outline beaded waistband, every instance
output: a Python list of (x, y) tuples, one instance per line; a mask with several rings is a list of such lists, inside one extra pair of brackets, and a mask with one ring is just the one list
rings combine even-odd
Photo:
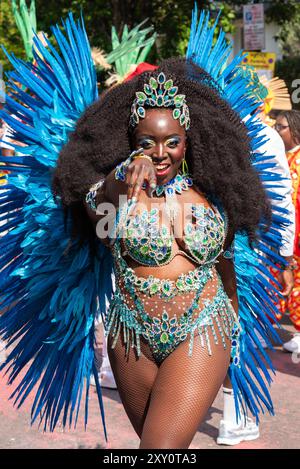
[(217, 328), (225, 349), (226, 343), (225, 337), (232, 338), (232, 357), (237, 365), (239, 358), (239, 346), (238, 342), (239, 326), (238, 319), (221, 283), (215, 296), (211, 301), (207, 301), (205, 306), (194, 316), (195, 312), (199, 306), (199, 299), (201, 295), (201, 289), (197, 291), (196, 295), (184, 314), (179, 317), (170, 315), (166, 311), (162, 311), (161, 317), (152, 317), (147, 314), (139, 301), (132, 310), (127, 304), (121, 291), (117, 289), (109, 308), (106, 320), (106, 334), (113, 338), (111, 346), (113, 349), (121, 333), (126, 347), (126, 357), (129, 353), (130, 346), (136, 348), (137, 356), (141, 356), (141, 345), (140, 340), (142, 336), (149, 344), (155, 359), (159, 363), (163, 360), (183, 341), (189, 336), (189, 355), (192, 355), (195, 331), (198, 331), (202, 347), (206, 343), (209, 355), (212, 354), (209, 331), (211, 331), (214, 342), (218, 344)]
[(146, 278), (137, 276), (132, 268), (128, 267), (122, 271), (122, 280), (125, 286), (132, 285), (139, 291), (149, 296), (157, 295), (164, 300), (172, 299), (176, 295), (193, 291), (195, 291), (205, 284), (210, 279), (213, 277), (212, 267), (200, 267), (182, 274), (175, 280), (157, 278), (151, 275)]

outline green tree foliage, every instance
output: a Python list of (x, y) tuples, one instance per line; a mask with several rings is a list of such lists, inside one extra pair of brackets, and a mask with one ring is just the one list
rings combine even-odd
[[(158, 35), (156, 44), (147, 60), (153, 62), (165, 57), (184, 54), (188, 40), (191, 15), (195, 0), (92, 0), (75, 0), (71, 2), (64, 0), (36, 0), (37, 26), (38, 31), (43, 30), (51, 36), (50, 26), (60, 22), (70, 10), (78, 19), (82, 10), (91, 45), (102, 48), (107, 52), (111, 52), (111, 26), (115, 26), (119, 35), (126, 23), (130, 29), (148, 17)], [(281, 33), (279, 39), (285, 55), (295, 55), (299, 55), (299, 27), (300, 21), (299, 2), (295, 1), (272, 0), (274, 1), (264, 1), (267, 7), (266, 16), (268, 21), (277, 21), (281, 26)], [(0, 41), (8, 50), (13, 52), (20, 57), (25, 58), (21, 38), (14, 21), (11, 9), (11, 0), (0, 0)], [(247, 0), (215, 1), (209, 0), (197, 0), (199, 9), (209, 9), (213, 18), (217, 15), (218, 9), (222, 11), (221, 24), (226, 33), (234, 33), (234, 19), (241, 13), (240, 6), (250, 2)], [(0, 59), (7, 67), (7, 62), (1, 51)], [(29, 7), (29, 0), (26, 2)]]
[[(11, 4), (11, 0), (0, 0), (0, 42), (9, 52), (13, 52), (17, 56), (25, 59), (26, 57), (24, 50), (23, 42), (15, 22), (12, 11)], [(9, 63), (3, 51), (0, 49), (0, 61), (2, 65), (4, 70), (9, 68)]]
[(222, 3), (233, 8), (238, 12), (242, 6), (246, 4), (257, 3), (261, 4), (262, 2), (265, 6), (265, 17), (267, 22), (274, 22), (280, 25), (284, 24), (292, 20), (294, 16), (299, 3), (297, 0), (230, 0), (222, 2), (211, 2), (214, 3)]
[[(125, 23), (131, 28), (148, 17), (149, 23), (153, 25), (158, 34), (156, 45), (148, 59), (154, 62), (162, 58), (177, 55), (183, 55), (188, 42), (191, 13), (194, 6), (194, 0), (183, 0), (179, 1), (167, 0), (92, 0), (74, 0), (70, 2), (63, 0), (36, 0), (37, 30), (50, 33), (50, 26), (60, 22), (70, 10), (77, 18), (83, 12), (86, 27), (91, 44), (107, 51), (111, 51), (111, 25), (115, 26), (119, 34), (122, 30)], [(21, 42), (11, 13), (10, 0), (0, 0), (1, 6), (5, 4), (4, 16), (10, 19), (3, 22), (8, 25), (0, 36), (6, 38), (5, 43), (7, 48), (23, 56)], [(221, 24), (226, 32), (233, 32), (233, 24), (234, 14), (233, 9), (224, 2), (213, 2), (209, 0), (197, 0), (199, 9), (206, 8), (212, 10), (212, 17), (215, 17), (219, 8), (222, 10)], [(29, 0), (26, 1), (29, 6)]]
[(297, 4), (294, 9), (292, 18), (282, 24), (279, 32), (278, 39), (280, 45), (284, 56), (292, 58), (299, 57), (300, 59), (300, 4)]

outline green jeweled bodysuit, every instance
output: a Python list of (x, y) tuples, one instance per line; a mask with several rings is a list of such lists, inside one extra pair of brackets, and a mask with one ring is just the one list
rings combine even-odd
[[(155, 209), (137, 214), (133, 217), (125, 218), (123, 239), (117, 239), (112, 249), (116, 279), (116, 290), (109, 309), (107, 319), (107, 332), (112, 338), (112, 347), (114, 347), (121, 333), (128, 353), (130, 346), (136, 348), (137, 354), (141, 355), (141, 338), (147, 341), (156, 361), (160, 363), (183, 341), (189, 337), (189, 354), (192, 354), (193, 344), (196, 336), (199, 336), (202, 346), (207, 346), (210, 355), (211, 349), (209, 334), (210, 329), (216, 344), (218, 340), (216, 331), (218, 329), (224, 348), (226, 348), (225, 338), (232, 338), (238, 328), (237, 317), (227, 296), (215, 267), (216, 260), (222, 251), (226, 233), (225, 222), (216, 207), (208, 208), (201, 204), (192, 205), (192, 222), (185, 225), (184, 251), (174, 249), (174, 239), (165, 225), (159, 226), (159, 212)], [(156, 267), (168, 264), (177, 255), (184, 255), (198, 264), (195, 269), (181, 275), (175, 280), (157, 278), (151, 275), (146, 278), (138, 277), (124, 259), (126, 255), (142, 265)]]

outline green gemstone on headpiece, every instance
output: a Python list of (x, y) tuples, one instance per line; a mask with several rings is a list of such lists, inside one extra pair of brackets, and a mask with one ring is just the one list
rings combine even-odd
[(158, 84), (155, 78), (153, 77), (151, 77), (149, 83), (149, 84), (152, 89), (152, 90), (156, 90), (158, 88)]
[(157, 78), (158, 83), (160, 84), (164, 84), (166, 80), (166, 78), (164, 74), (165, 73), (160, 73)]
[(147, 84), (144, 84), (144, 90), (146, 94), (151, 96), (152, 95), (152, 91), (151, 87)]
[(169, 79), (171, 80), (166, 81), (166, 83), (164, 85), (165, 90), (168, 90), (173, 87), (173, 80)]
[(131, 109), (130, 124), (134, 126), (138, 124), (140, 118), (146, 117), (145, 106), (158, 107), (176, 107), (173, 110), (173, 119), (179, 119), (181, 126), (185, 126), (186, 131), (190, 126), (190, 122), (188, 106), (185, 101), (186, 96), (182, 94), (178, 94), (178, 87), (174, 85), (173, 80), (166, 78), (165, 74), (162, 71), (157, 78), (153, 77), (149, 77), (149, 83), (144, 83), (144, 92), (142, 91), (136, 92), (136, 96)]
[(169, 96), (173, 97), (177, 94), (178, 88), (179, 87), (175, 86), (171, 88), (168, 92), (169, 92)]
[(146, 94), (143, 92), (136, 92), (136, 95), (137, 99), (144, 102), (147, 98)]
[(179, 118), (181, 113), (180, 111), (181, 110), (177, 108), (173, 110), (173, 117), (174, 119), (178, 119)]
[(174, 101), (175, 105), (182, 105), (185, 98), (185, 95), (177, 95), (174, 97)]
[(139, 107), (137, 113), (138, 111), (138, 114), (143, 120), (146, 115), (145, 109), (143, 107)]
[(139, 107), (137, 111), (137, 112), (139, 116), (139, 117), (144, 118), (145, 116), (145, 109), (143, 107)]
[(167, 97), (166, 95), (164, 98), (164, 106), (167, 107), (172, 106), (173, 104), (173, 100), (169, 99), (168, 95)]

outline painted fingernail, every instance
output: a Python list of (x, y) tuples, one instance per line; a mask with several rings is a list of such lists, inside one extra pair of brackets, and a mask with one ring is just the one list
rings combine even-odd
[(152, 182), (150, 185), (151, 188), (154, 189), (156, 188), (156, 183)]

